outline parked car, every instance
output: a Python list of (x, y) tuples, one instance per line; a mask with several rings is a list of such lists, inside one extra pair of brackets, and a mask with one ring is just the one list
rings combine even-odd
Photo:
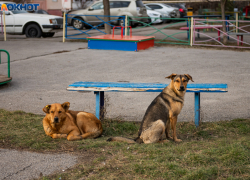
[[(41, 36), (46, 37), (50, 37), (54, 36), (55, 32), (63, 28), (63, 18), (59, 16), (50, 15), (44, 14), (36, 14), (28, 13), (27, 11), (23, 10), (14, 10), (12, 11), (6, 11), (5, 14), (6, 29), (6, 33), (11, 34), (25, 34), (27, 38), (28, 37), (33, 38), (40, 38)], [(0, 4), (7, 4), (12, 3), (14, 2), (0, 1)], [(2, 24), (2, 18), (0, 18), (0, 24)], [(2, 30), (2, 28), (0, 28), (0, 33)], [(1, 11), (0, 11), (1, 14), (3, 12)]]
[(35, 11), (32, 11), (32, 13), (39, 14), (48, 14), (48, 15), (50, 14), (46, 11), (41, 9), (39, 9)]
[[(68, 14), (68, 18), (67, 20), (69, 25), (72, 25), (74, 28), (81, 29), (84, 27), (88, 29), (88, 28), (92, 28), (87, 24), (93, 25), (97, 25), (101, 23), (102, 23), (102, 21), (94, 16), (88, 16), (91, 15), (104, 15), (104, 9), (103, 1), (97, 1), (86, 9), (83, 9), (69, 12)], [(143, 17), (148, 17), (146, 8), (142, 2), (141, 0), (111, 0), (109, 1), (110, 5), (110, 15), (113, 16), (125, 16), (125, 15), (129, 16), (134, 20), (138, 21), (147, 22), (148, 18), (140, 18)], [(121, 20), (114, 21), (113, 24), (122, 25), (123, 25), (123, 19), (119, 19)], [(134, 27), (138, 25), (139, 23), (140, 22), (130, 21), (130, 26)], [(111, 17), (111, 21), (117, 19), (117, 17)], [(88, 24), (83, 23), (82, 21), (84, 21), (88, 23)], [(84, 16), (79, 16), (79, 15), (83, 15)], [(137, 17), (139, 18), (134, 18)]]
[(168, 5), (160, 3), (147, 3), (149, 4), (144, 4), (148, 7), (149, 7), (154, 10), (158, 12), (168, 14), (171, 18), (175, 18), (180, 17), (179, 9), (177, 8), (172, 7)]
[(180, 17), (182, 18), (187, 15), (187, 7), (186, 9), (185, 4), (177, 3), (169, 3), (166, 5), (170, 5), (170, 6), (178, 8), (180, 13)]
[(162, 23), (166, 21), (165, 19), (164, 21), (164, 18), (168, 18), (170, 17), (166, 15), (168, 14), (163, 14), (153, 10), (149, 7), (146, 6), (148, 16), (150, 17), (150, 21), (148, 22), (152, 22), (152, 24)]

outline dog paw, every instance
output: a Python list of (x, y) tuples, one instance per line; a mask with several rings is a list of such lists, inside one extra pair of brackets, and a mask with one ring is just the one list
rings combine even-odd
[(168, 143), (169, 141), (170, 140), (165, 140), (167, 139), (159, 141), (159, 143)]
[(177, 142), (181, 142), (183, 140), (179, 139), (176, 139), (173, 141)]

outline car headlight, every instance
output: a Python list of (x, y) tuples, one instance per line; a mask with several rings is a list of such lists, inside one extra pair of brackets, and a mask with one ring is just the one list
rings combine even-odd
[(57, 24), (57, 23), (56, 19), (50, 19), (50, 24)]

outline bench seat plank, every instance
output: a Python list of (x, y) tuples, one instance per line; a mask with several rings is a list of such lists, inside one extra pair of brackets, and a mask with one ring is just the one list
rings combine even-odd
[[(110, 92), (114, 91), (121, 92), (160, 92), (169, 84), (151, 83), (136, 83), (106, 82), (83, 82), (79, 81), (81, 82), (76, 82), (70, 85), (67, 89), (67, 90), (72, 91), (101, 91)], [(227, 92), (227, 84), (188, 84), (187, 87), (187, 92)]]

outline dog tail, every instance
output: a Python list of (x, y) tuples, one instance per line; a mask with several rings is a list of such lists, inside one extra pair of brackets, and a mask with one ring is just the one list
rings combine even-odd
[(134, 140), (129, 138), (119, 137), (112, 137), (107, 140), (108, 141), (115, 141), (122, 142), (126, 142), (130, 144), (138, 143)]

